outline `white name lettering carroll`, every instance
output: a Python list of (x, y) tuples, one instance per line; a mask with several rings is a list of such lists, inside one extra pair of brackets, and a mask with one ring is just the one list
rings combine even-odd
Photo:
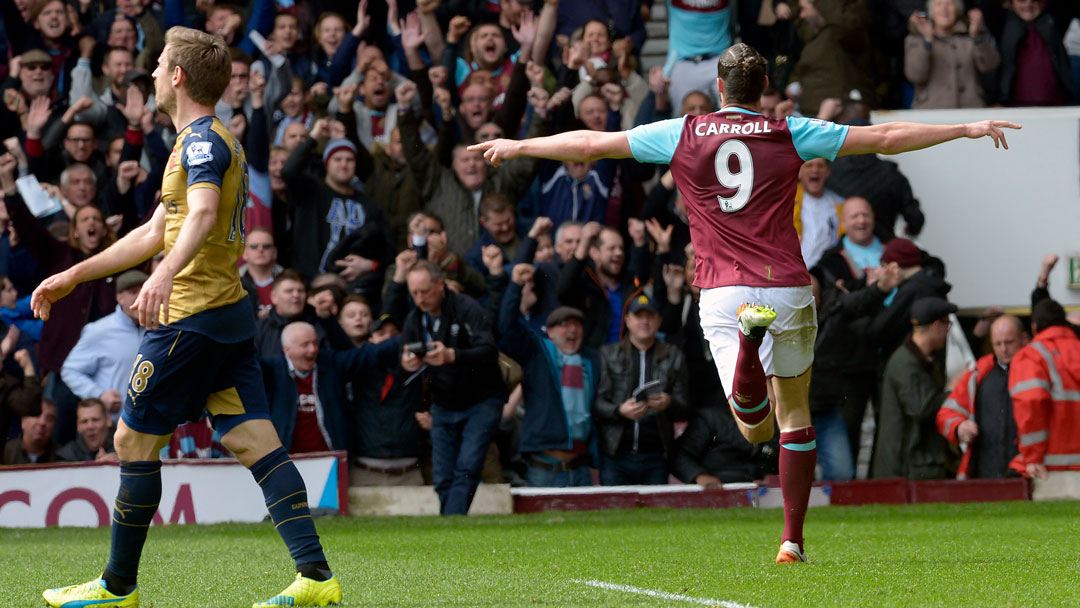
[(757, 121), (742, 124), (718, 123), (703, 123), (696, 125), (694, 131), (695, 135), (704, 137), (712, 135), (731, 134), (735, 135), (739, 134), (746, 135), (768, 133), (773, 132), (768, 123), (764, 121)]

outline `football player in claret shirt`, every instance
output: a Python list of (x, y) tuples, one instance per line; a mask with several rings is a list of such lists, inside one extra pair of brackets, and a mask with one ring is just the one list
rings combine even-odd
[(695, 285), (701, 288), (701, 322), (733, 413), (744, 436), (754, 444), (772, 439), (775, 417), (780, 429), (780, 473), (785, 522), (777, 564), (807, 561), (803, 545), (803, 524), (816, 462), (816, 442), (807, 401), (816, 330), (816, 316), (810, 281), (792, 219), (799, 168), (810, 159), (872, 153), (892, 154), (921, 149), (955, 139), (991, 136), (996, 146), (1006, 144), (1002, 129), (1020, 126), (1001, 120), (958, 125), (933, 125), (897, 122), (853, 128), (800, 117), (773, 120), (762, 115), (759, 100), (768, 83), (765, 60), (752, 48), (742, 43), (732, 46), (719, 57), (717, 88), (723, 104), (717, 112), (656, 122), (623, 132), (577, 131), (528, 140), (494, 140), (471, 146), (495, 164), (523, 155), (566, 161), (590, 161), (602, 158), (633, 158), (638, 161), (669, 165), (687, 209), (696, 262)]
[[(164, 259), (144, 284), (132, 308), (146, 330), (133, 368), (114, 442), (121, 461), (119, 491), (114, 505), (110, 559), (101, 577), (83, 584), (44, 591), (43, 596), (50, 607), (101, 606), (138, 607), (136, 576), (146, 534), (161, 497), (160, 451), (177, 425), (209, 415), (224, 444), (249, 469), (262, 490), (271, 517), (297, 565), (296, 580), (280, 594), (255, 606), (321, 606), (342, 600), (341, 587), (328, 566), (310, 513), (303, 479), (281, 445), (271, 421), (254, 343), (255, 322), (236, 267), (244, 246), (244, 215), (247, 198), (247, 168), (243, 148), (212, 112), (232, 75), (229, 49), (221, 39), (196, 30), (174, 26), (166, 35), (166, 44), (154, 73), (157, 107), (181, 127), (164, 174), (160, 204), (150, 220), (101, 253), (45, 280), (33, 293), (31, 305), (38, 317), (47, 318), (51, 305), (81, 282), (107, 276), (141, 263), (164, 249)], [(227, 603), (222, 599), (206, 598), (208, 605)]]

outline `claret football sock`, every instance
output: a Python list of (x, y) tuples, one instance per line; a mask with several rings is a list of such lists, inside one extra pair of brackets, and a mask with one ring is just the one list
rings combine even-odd
[(325, 562), (325, 557), (310, 513), (304, 481), (285, 449), (281, 447), (262, 458), (251, 467), (250, 471), (263, 492), (269, 514), (298, 567), (302, 564)]
[(739, 332), (740, 348), (736, 363), (732, 393), (730, 398), (735, 414), (742, 423), (750, 428), (756, 426), (765, 420), (772, 410), (768, 399), (767, 382), (759, 357), (759, 349), (761, 341), (750, 338)]
[(779, 473), (784, 506), (784, 516), (785, 524), (782, 540), (796, 543), (803, 550), (803, 526), (816, 464), (816, 434), (812, 426), (790, 431), (781, 431), (780, 438)]
[(120, 485), (114, 505), (111, 532), (111, 547), (109, 563), (103, 575), (109, 591), (118, 595), (125, 595), (135, 588), (140, 557), (147, 533), (161, 497), (161, 461), (142, 461), (138, 462), (120, 462)]

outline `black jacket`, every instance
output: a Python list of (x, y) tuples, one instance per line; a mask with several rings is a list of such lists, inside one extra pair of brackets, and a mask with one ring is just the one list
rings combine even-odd
[[(626, 338), (618, 343), (608, 344), (600, 349), (601, 372), (595, 408), (601, 448), (606, 453), (612, 455), (617, 453), (628, 419), (618, 413), (619, 406), (631, 396), (638, 383), (638, 379), (633, 373), (633, 359), (639, 352)], [(674, 439), (673, 420), (685, 420), (689, 409), (687, 398), (687, 380), (684, 356), (679, 349), (671, 345), (657, 341), (652, 348), (653, 364), (646, 380), (660, 380), (664, 383), (658, 389), (671, 397), (671, 404), (668, 409), (658, 412), (650, 412), (638, 422), (657, 425), (665, 456), (670, 456)]]
[(880, 349), (881, 357), (886, 360), (903, 342), (904, 338), (911, 330), (910, 311), (912, 303), (919, 298), (931, 296), (946, 298), (951, 286), (933, 270), (925, 267), (899, 285), (895, 296), (889, 305), (884, 307), (873, 319), (867, 328), (867, 334)]
[(830, 176), (827, 186), (843, 197), (859, 196), (865, 198), (873, 209), (875, 220), (875, 234), (883, 243), (895, 237), (894, 228), (897, 216), (902, 215), (911, 234), (919, 234), (925, 222), (925, 217), (907, 179), (901, 172), (895, 162), (884, 160), (873, 154), (838, 157), (830, 167)]
[(750, 482), (778, 472), (779, 440), (778, 432), (769, 442), (755, 445), (745, 440), (731, 415), (727, 403), (700, 409), (691, 420), (684, 432), (676, 442), (676, 447), (670, 459), (671, 470), (674, 475), (685, 483), (694, 483), (699, 474), (711, 474), (724, 483)]
[[(597, 274), (591, 262), (573, 257), (564, 265), (558, 280), (557, 289), (558, 300), (564, 305), (575, 307), (583, 311), (585, 318), (584, 327), (585, 335), (584, 346), (598, 348), (607, 343), (608, 331), (611, 315), (607, 291)], [(623, 317), (631, 298), (641, 291), (649, 279), (649, 259), (647, 247), (632, 246), (620, 280), (620, 289), (623, 305)]]
[(351, 394), (352, 422), (350, 443), (355, 456), (374, 458), (401, 458), (422, 456), (424, 435), (415, 418), (415, 413), (423, 409), (423, 382), (415, 381), (405, 384), (410, 374), (400, 368), (400, 337), (394, 337), (381, 344), (392, 344), (396, 354), (394, 360), (381, 360), (360, 372), (346, 389)]
[[(1001, 94), (1004, 99), (1011, 99), (1013, 83), (1017, 72), (1017, 54), (1024, 39), (1028, 34), (1028, 24), (1011, 11), (1007, 11), (999, 45), (1002, 60), (1000, 68)], [(1036, 30), (1043, 39), (1051, 58), (1051, 66), (1067, 102), (1072, 99), (1075, 84), (1072, 80), (1070, 61), (1062, 42), (1063, 35), (1050, 13), (1044, 12), (1033, 23)]]
[(848, 377), (855, 375), (875, 375), (878, 367), (878, 355), (876, 346), (866, 335), (867, 329), (874, 316), (881, 311), (883, 302), (887, 294), (883, 293), (874, 285), (865, 286), (852, 292), (847, 293), (823, 283), (820, 290), (820, 303), (818, 313), (818, 331), (814, 349), (814, 367), (810, 389), (810, 401), (811, 411), (826, 411), (843, 400)]
[(298, 321), (308, 322), (314, 326), (317, 334), (320, 350), (326, 351), (333, 350), (346, 350), (355, 347), (333, 316), (325, 319), (317, 316), (312, 306), (306, 305), (301, 314), (294, 318), (285, 318), (278, 314), (275, 310), (271, 310), (268, 316), (257, 321), (257, 330), (255, 340), (255, 347), (260, 357), (272, 357), (282, 354), (281, 334), (286, 325)]
[[(495, 341), (490, 316), (474, 299), (445, 289), (441, 309), (440, 322), (436, 331), (430, 333), (432, 338), (455, 350), (454, 364), (423, 368), (423, 374), (430, 381), (431, 403), (451, 409), (463, 410), (489, 398), (506, 396), (506, 389), (498, 363), (498, 352)], [(425, 342), (425, 312), (415, 307), (405, 319), (401, 336), (403, 344)]]

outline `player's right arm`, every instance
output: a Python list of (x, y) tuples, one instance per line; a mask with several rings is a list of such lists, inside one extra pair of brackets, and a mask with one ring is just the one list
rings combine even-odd
[(996, 120), (988, 120), (980, 122), (954, 125), (938, 125), (904, 122), (893, 122), (867, 126), (854, 126), (850, 128), (838, 156), (854, 155), (871, 153), (894, 154), (923, 149), (960, 138), (976, 139), (986, 136), (992, 137), (996, 148), (1000, 146), (1008, 149), (1003, 129), (1021, 129), (1020, 125), (1012, 122)]
[(158, 206), (150, 220), (130, 232), (110, 247), (64, 271), (51, 276), (44, 280), (34, 291), (31, 298), (31, 307), (36, 317), (47, 320), (49, 315), (51, 304), (70, 293), (78, 284), (111, 275), (141, 263), (164, 249), (165, 216), (165, 206)]
[(553, 160), (586, 162), (604, 158), (624, 159), (632, 156), (626, 132), (601, 132), (586, 130), (580, 130), (556, 134), (551, 136), (520, 140), (498, 139), (480, 143), (469, 147), (469, 151), (483, 151), (486, 159), (495, 166), (499, 166), (502, 162), (522, 156), (528, 156)]

